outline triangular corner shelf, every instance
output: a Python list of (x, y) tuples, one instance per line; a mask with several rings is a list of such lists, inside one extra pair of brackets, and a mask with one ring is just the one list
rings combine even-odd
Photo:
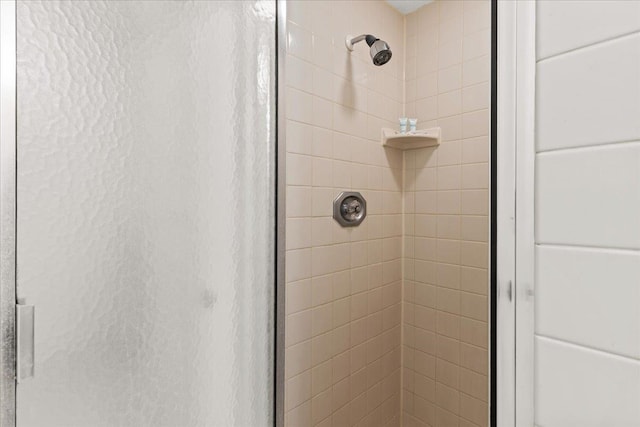
[(382, 145), (386, 147), (390, 147), (402, 150), (407, 150), (414, 149), (437, 146), (440, 142), (440, 127), (434, 127), (428, 129), (412, 131), (414, 132), (401, 133), (395, 130), (388, 128), (382, 128)]

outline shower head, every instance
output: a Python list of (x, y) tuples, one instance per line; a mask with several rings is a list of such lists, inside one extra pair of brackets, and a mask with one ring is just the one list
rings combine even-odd
[(353, 52), (354, 48), (354, 44), (359, 42), (365, 40), (370, 48), (370, 54), (374, 65), (379, 66), (386, 64), (392, 58), (392, 52), (388, 44), (384, 41), (372, 35), (364, 34), (356, 37), (347, 36), (345, 43), (348, 50)]

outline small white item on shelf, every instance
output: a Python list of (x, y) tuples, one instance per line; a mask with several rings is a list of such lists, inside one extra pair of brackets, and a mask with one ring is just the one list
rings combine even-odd
[(408, 121), (409, 119), (410, 132), (416, 132), (417, 120), (417, 118), (409, 118)]
[(382, 146), (389, 147), (404, 150), (414, 149), (437, 146), (440, 142), (440, 127), (433, 127), (433, 128), (418, 130), (411, 132), (402, 133), (392, 129), (386, 128), (382, 128)]
[(404, 134), (405, 133), (407, 132), (407, 118), (405, 117), (401, 118), (399, 118), (400, 129), (400, 133)]

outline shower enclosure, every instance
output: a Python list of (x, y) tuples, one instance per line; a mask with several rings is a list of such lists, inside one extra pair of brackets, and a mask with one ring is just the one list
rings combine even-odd
[[(276, 7), (275, 1), (209, 2), (135, 1), (14, 1), (1, 2), (2, 106), (1, 174), (2, 252), (2, 426), (252, 426), (273, 424), (275, 416), (276, 136)], [(17, 359), (17, 386), (12, 380)]]

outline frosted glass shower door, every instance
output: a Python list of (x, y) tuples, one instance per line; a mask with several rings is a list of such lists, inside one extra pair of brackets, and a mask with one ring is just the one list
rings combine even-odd
[(17, 425), (42, 427), (157, 426), (267, 426), (273, 423), (275, 188), (275, 2), (271, 1), (17, 1), (17, 296), (35, 307), (35, 376), (17, 384)]

